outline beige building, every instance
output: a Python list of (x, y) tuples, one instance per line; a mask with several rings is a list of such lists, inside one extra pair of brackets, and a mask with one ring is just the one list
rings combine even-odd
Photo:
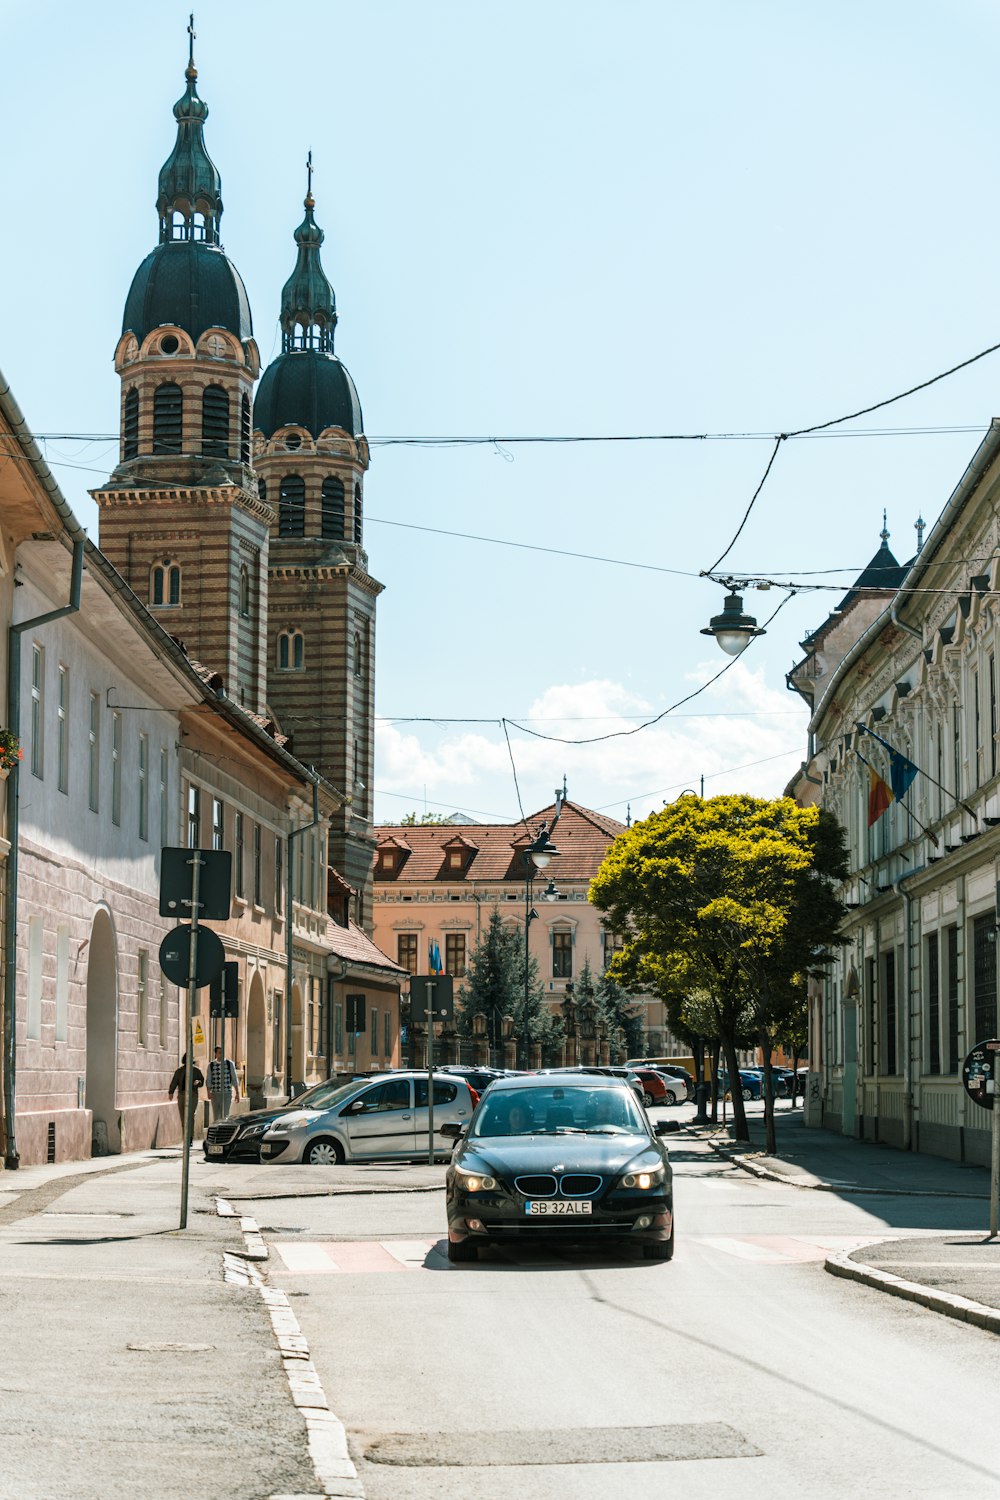
[[(526, 891), (524, 852), (543, 822), (551, 827), (557, 813), (556, 803), (515, 824), (378, 825), (374, 880), (374, 942), (409, 974), (428, 974), (430, 944), (436, 941), (445, 971), (460, 981), (465, 975), (470, 955), (480, 942), (494, 908), (523, 936), (526, 912), (535, 912), (528, 925), (529, 953), (536, 960), (549, 1008), (566, 1021), (568, 1038), (562, 1061), (594, 1061), (602, 1057), (601, 1040), (583, 1017), (575, 1017), (574, 987), (587, 960), (596, 983), (613, 954), (615, 939), (588, 898), (590, 884), (613, 840), (626, 825), (566, 800), (562, 802), (552, 837), (559, 853)], [(667, 1045), (662, 1004), (641, 995), (632, 1001), (643, 1013), (650, 1055), (660, 1055)], [(441, 1039), (449, 1058), (460, 1049), (456, 1035), (448, 1033)], [(514, 1042), (509, 1041), (505, 1061), (513, 1063)], [(602, 1058), (609, 1059), (606, 1039)]]

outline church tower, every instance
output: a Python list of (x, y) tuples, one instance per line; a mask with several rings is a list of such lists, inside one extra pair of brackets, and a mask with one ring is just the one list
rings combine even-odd
[(369, 458), (359, 399), (350, 374), (334, 353), (335, 297), (320, 260), (324, 234), (315, 221), (310, 154), (304, 220), (295, 231), (296, 265), (281, 294), (282, 351), (263, 374), (254, 407), (254, 463), (261, 495), (273, 509), (268, 575), (269, 614), (267, 710), (290, 740), (293, 753), (347, 793), (347, 801), (330, 822), (329, 860), (360, 896), (355, 918), (371, 931), (372, 801), (375, 632), (375, 603), (382, 586), (369, 575), (363, 535), (363, 486)]
[(136, 271), (127, 299), (114, 365), (121, 379), (120, 460), (105, 486), (92, 492), (100, 510), (99, 539), (102, 550), (170, 634), (182, 641), (191, 656), (218, 673), (227, 694), (253, 713), (266, 711), (267, 551), (272, 511), (259, 491), (251, 465), (252, 390), (260, 369), (244, 281), (221, 247), (219, 228), (223, 209), (220, 177), (203, 140), (208, 108), (198, 94), (192, 28), (185, 93), (173, 108), (177, 129), (176, 145), (158, 175), (159, 242)]

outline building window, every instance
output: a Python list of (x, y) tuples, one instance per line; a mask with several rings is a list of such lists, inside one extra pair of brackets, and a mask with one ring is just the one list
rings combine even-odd
[(282, 915), (284, 910), (284, 892), (283, 888), (284, 876), (284, 842), (281, 836), (276, 835), (274, 843), (274, 867), (275, 877), (274, 910), (277, 915)]
[(70, 942), (69, 926), (61, 925), (57, 927), (56, 961), (55, 1020), (55, 1042), (64, 1044), (68, 1039), (69, 962)]
[(245, 465), (249, 465), (251, 460), (251, 432), (252, 428), (251, 413), (251, 403), (249, 395), (244, 391), (241, 402), (240, 447), (240, 461)]
[(122, 780), (122, 714), (116, 710), (112, 712), (112, 731), (111, 754), (112, 776), (112, 798), (111, 813), (112, 823), (116, 826), (121, 826)]
[(384, 1025), (383, 1054), (386, 1061), (391, 1058), (393, 1047), (392, 1022), (391, 1012), (388, 1009), (384, 1014)]
[(212, 384), (205, 387), (202, 398), (202, 452), (205, 456), (226, 458), (230, 457), (229, 442), (229, 398), (227, 392), (220, 386)]
[(992, 911), (975, 918), (973, 924), (973, 991), (974, 1013), (973, 1035), (976, 1041), (996, 1037), (997, 1014), (996, 913)]
[(973, 721), (975, 764), (975, 786), (981, 785), (983, 779), (982, 736), (979, 671), (973, 671), (972, 677)]
[(356, 481), (354, 489), (353, 539), (356, 545), (361, 546), (363, 533), (362, 508), (362, 496), (360, 483)]
[(182, 450), (182, 427), (183, 399), (180, 387), (172, 382), (161, 384), (156, 390), (154, 396), (153, 427), (153, 454), (179, 454)]
[(137, 990), (137, 1042), (140, 1047), (147, 1047), (148, 1041), (148, 951), (140, 949), (138, 955)]
[(928, 1049), (927, 1066), (929, 1074), (941, 1074), (940, 1023), (940, 985), (939, 962), (939, 939), (936, 933), (928, 936), (926, 943), (926, 977)]
[(155, 564), (151, 571), (151, 579), (150, 598), (152, 607), (174, 607), (179, 605), (181, 577), (179, 565), (166, 558), (163, 562)]
[(956, 804), (960, 801), (962, 793), (961, 774), (961, 711), (957, 703), (952, 706), (952, 739), (953, 761), (952, 770), (953, 776), (954, 796)]
[(40, 646), (33, 643), (31, 663), (31, 753), (30, 762), (32, 774), (41, 780), (44, 769), (44, 649)]
[(418, 935), (414, 933), (402, 933), (397, 935), (397, 964), (409, 974), (417, 974), (417, 957)]
[(309, 982), (310, 986), (308, 1032), (308, 1048), (310, 1056), (317, 1055), (319, 1010), (318, 995), (317, 991), (318, 983), (317, 979), (311, 978)]
[(138, 835), (141, 840), (148, 841), (148, 793), (149, 771), (149, 737), (147, 733), (140, 733), (138, 741)]
[(895, 953), (891, 950), (883, 954), (882, 960), (884, 987), (884, 1066), (881, 1070), (884, 1074), (895, 1075), (897, 1071), (897, 1022)]
[(371, 1007), (370, 1012), (370, 1044), (372, 1058), (378, 1054), (379, 1035), (378, 1022), (378, 1012), (375, 1007)]
[(274, 990), (274, 1071), (277, 1075), (283, 1072), (285, 1065), (282, 1046), (284, 1007), (284, 996), (282, 991)]
[(355, 632), (353, 642), (353, 672), (355, 677), (362, 677), (364, 668), (362, 646), (362, 638), (360, 632)]
[(41, 914), (34, 914), (29, 917), (28, 928), (27, 998), (26, 1029), (27, 1039), (40, 1040), (42, 1032), (42, 1010), (43, 920)]
[(245, 564), (240, 567), (239, 584), (239, 611), (241, 618), (250, 618), (250, 589), (249, 570)]
[(245, 898), (245, 849), (244, 814), (240, 811), (236, 811), (234, 819), (234, 876), (235, 896), (241, 900)]
[(260, 824), (255, 823), (253, 835), (253, 896), (254, 904), (258, 907), (262, 907), (262, 832)]
[(169, 782), (169, 753), (166, 747), (161, 747), (159, 758), (159, 811), (160, 839), (161, 847), (169, 846), (170, 841), (170, 826), (168, 792)]
[(990, 749), (989, 754), (990, 776), (994, 777), (997, 773), (997, 690), (995, 657), (992, 653), (989, 658), (989, 707)]
[(187, 847), (193, 849), (200, 848), (200, 787), (189, 783), (188, 792), (187, 821)]
[(303, 478), (298, 475), (287, 475), (280, 481), (279, 492), (279, 537), (303, 537), (305, 533), (305, 486)]
[(278, 636), (277, 663), (278, 670), (291, 670), (300, 671), (304, 670), (304, 637), (301, 631), (295, 630), (286, 630)]
[(445, 938), (445, 972), (453, 977), (460, 978), (464, 977), (466, 972), (466, 939), (464, 934), (447, 934)]
[(954, 925), (946, 929), (946, 980), (948, 1048), (948, 1071), (953, 1074), (957, 1072), (961, 1061), (959, 1054), (959, 997), (958, 928)]
[(345, 490), (343, 482), (337, 477), (329, 476), (323, 480), (321, 491), (321, 534), (323, 539), (332, 540), (343, 540), (345, 536)]
[(139, 415), (139, 393), (136, 388), (132, 388), (125, 394), (123, 413), (123, 443), (122, 452), (123, 462), (136, 458), (138, 453)]
[(91, 691), (89, 698), (88, 757), (88, 803), (90, 810), (96, 813), (99, 809), (99, 781), (100, 765), (99, 748), (100, 704), (99, 695)]
[(220, 798), (212, 797), (212, 849), (220, 851), (224, 849), (224, 803)]
[(396, 867), (396, 855), (394, 850), (382, 850), (380, 853), (380, 862), (382, 871), (387, 872), (393, 872)]
[(343, 1052), (344, 1037), (343, 1022), (343, 1006), (340, 1002), (334, 1005), (334, 1051), (336, 1056), (341, 1056)]
[(553, 963), (552, 972), (553, 978), (572, 979), (572, 932), (557, 931), (552, 934), (552, 955)]
[(57, 734), (57, 768), (58, 790), (63, 793), (68, 793), (69, 765), (69, 669), (61, 663), (58, 669)]
[(869, 958), (866, 963), (865, 1006), (865, 1056), (864, 1061), (866, 1074), (875, 1075), (877, 1060), (877, 970), (874, 958)]

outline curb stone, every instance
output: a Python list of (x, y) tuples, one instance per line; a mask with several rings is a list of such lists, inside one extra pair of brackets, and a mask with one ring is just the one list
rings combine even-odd
[[(1000, 1334), (1000, 1311), (955, 1294), (942, 1292), (852, 1259), (851, 1254), (856, 1252), (832, 1252), (824, 1261), (824, 1269), (830, 1274), (860, 1283), (894, 1296), (920, 1304), (928, 1309), (957, 1320), (972, 1324), (994, 1334)], [(884, 1241), (869, 1241), (869, 1245)], [(870, 1246), (860, 1246), (859, 1251)]]
[(311, 1358), (308, 1344), (283, 1291), (267, 1285), (257, 1263), (268, 1259), (268, 1252), (255, 1219), (238, 1213), (225, 1199), (216, 1198), (216, 1210), (220, 1217), (238, 1218), (246, 1249), (241, 1253), (223, 1253), (223, 1277), (227, 1283), (256, 1288), (270, 1319), (291, 1397), (304, 1420), (308, 1451), (321, 1491), (315, 1495), (273, 1496), (269, 1500), (364, 1500), (365, 1492), (349, 1454), (344, 1426), (331, 1410)]
[(839, 1180), (804, 1182), (763, 1166), (739, 1151), (708, 1140), (710, 1150), (757, 1178), (781, 1183), (798, 1189), (856, 1195), (906, 1197), (934, 1197), (981, 1201), (985, 1201), (988, 1195), (980, 1193), (967, 1193), (943, 1189), (932, 1189), (877, 1187), (862, 1186)]

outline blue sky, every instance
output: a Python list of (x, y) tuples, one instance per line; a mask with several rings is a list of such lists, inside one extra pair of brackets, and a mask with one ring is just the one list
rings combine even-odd
[[(722, 590), (697, 576), (727, 544), (766, 465), (773, 434), (835, 417), (904, 389), (998, 341), (995, 77), (1000, 13), (991, 3), (650, 3), (427, 4), (301, 0), (290, 13), (258, 0), (203, 0), (196, 13), (199, 88), (211, 111), (205, 135), (224, 182), (223, 242), (248, 285), (263, 360), (275, 353), (279, 291), (290, 270), (310, 147), (326, 268), (338, 295), (337, 351), (357, 380), (369, 435), (582, 435), (743, 432), (754, 440), (455, 448), (374, 447), (366, 494), (369, 565), (380, 581), (376, 817), (458, 808), (480, 818), (518, 815), (511, 755), (525, 812), (546, 803), (565, 772), (573, 799), (619, 816), (644, 814), (684, 788), (779, 792), (803, 753), (806, 714), (783, 680), (803, 638), (839, 594), (802, 592), (786, 604), (770, 630), (717, 685), (657, 728), (591, 745), (557, 744), (498, 727), (503, 716), (570, 740), (630, 728), (690, 692), (725, 660), (700, 629), (721, 606)], [(118, 392), (112, 359), (129, 279), (156, 239), (155, 178), (173, 140), (172, 104), (182, 91), (188, 8), (172, 1), (35, 4), (0, 3), (9, 67), (0, 109), (7, 146), (0, 161), (6, 230), (0, 241), (0, 363), (34, 431), (98, 435), (93, 440), (44, 443), (69, 503), (96, 535), (88, 493), (114, 466)], [(727, 567), (787, 579), (839, 568), (822, 580), (846, 586), (876, 549), (885, 506), (897, 557), (912, 555), (915, 517), (936, 518), (999, 404), (1000, 354), (835, 436), (786, 443)], [(410, 529), (460, 532), (646, 564), (627, 568)], [(747, 609), (765, 620), (783, 593), (748, 593)], [(973, 430), (865, 435), (884, 427)]]

